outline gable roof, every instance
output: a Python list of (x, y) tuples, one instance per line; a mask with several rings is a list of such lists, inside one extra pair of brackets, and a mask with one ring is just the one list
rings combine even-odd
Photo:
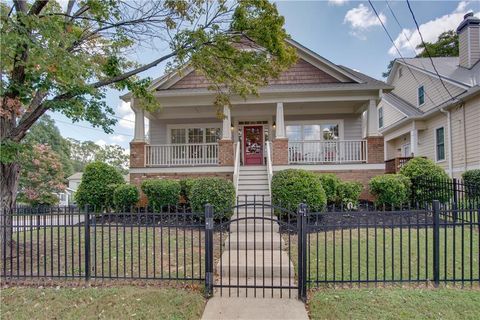
[[(375, 90), (382, 89), (389, 90), (393, 88), (385, 83), (343, 66), (334, 64), (334, 63), (291, 39), (287, 39), (286, 42), (296, 48), (299, 59), (297, 63), (284, 73), (277, 79), (273, 79), (267, 87), (276, 90), (286, 89), (300, 87), (308, 87), (311, 89), (315, 87), (319, 87), (332, 90), (337, 89), (353, 90), (354, 89)], [(152, 81), (150, 90), (163, 91), (187, 90), (190, 92), (205, 91), (208, 87), (209, 83), (203, 76), (197, 73), (191, 66), (188, 65), (181, 69), (164, 75)], [(128, 93), (120, 97), (127, 102), (132, 94)]]
[[(433, 57), (432, 59), (436, 69), (442, 78), (452, 83), (465, 89), (471, 87), (480, 85), (480, 62), (478, 62), (470, 69), (459, 66), (459, 57)], [(391, 83), (393, 79), (393, 74), (395, 74), (399, 64), (404, 65), (418, 71), (425, 73), (430, 76), (438, 78), (432, 63), (429, 58), (411, 58), (399, 59), (397, 58), (393, 67), (387, 79), (387, 83)]]

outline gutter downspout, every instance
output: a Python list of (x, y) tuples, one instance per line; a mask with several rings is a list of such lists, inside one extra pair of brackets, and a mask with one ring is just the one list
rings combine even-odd
[(450, 110), (446, 111), (443, 107), (442, 109), (441, 107), (440, 112), (447, 115), (447, 119), (448, 141), (448, 149), (449, 153), (448, 162), (448, 173), (450, 178), (454, 177), (453, 176), (453, 150), (452, 143), (451, 122), (451, 112)]
[(468, 170), (467, 169), (467, 155), (468, 157), (467, 150), (467, 139), (466, 122), (465, 105), (463, 102), (461, 106), (462, 107), (463, 123), (463, 129), (464, 147), (464, 171)]

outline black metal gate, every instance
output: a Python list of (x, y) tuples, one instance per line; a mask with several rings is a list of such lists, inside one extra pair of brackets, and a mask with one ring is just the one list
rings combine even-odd
[(213, 223), (214, 209), (207, 205), (206, 212), (206, 265), (207, 293), (224, 296), (247, 297), (304, 297), (302, 290), (305, 286), (299, 285), (303, 279), (304, 261), (302, 249), (305, 238), (302, 234), (302, 219), (298, 219), (296, 214), (283, 208), (273, 206), (262, 198), (259, 202), (255, 196), (252, 201), (245, 199), (237, 199), (237, 205), (227, 210), (221, 214), (232, 214), (231, 219), (217, 224)]

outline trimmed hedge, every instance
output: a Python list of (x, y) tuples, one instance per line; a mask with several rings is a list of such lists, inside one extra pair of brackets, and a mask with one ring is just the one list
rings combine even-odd
[[(286, 209), (293, 212), (296, 212), (300, 203), (304, 203), (308, 205), (310, 211), (316, 211), (320, 210), (326, 205), (327, 199), (319, 177), (314, 173), (308, 171), (296, 169), (287, 169), (274, 174), (271, 185), (272, 195), (272, 201), (273, 205)], [(277, 215), (281, 214), (279, 211)]]
[(480, 169), (472, 169), (474, 170), (469, 170), (465, 171), (462, 175), (462, 177), (466, 186), (466, 189), (468, 197), (472, 199), (479, 199), (480, 201)]
[(403, 204), (408, 203), (411, 190), (411, 183), (409, 178), (400, 174), (386, 174), (378, 176), (372, 178), (369, 183), (369, 190), (376, 198), (375, 204), (379, 205), (394, 206), (398, 206)]
[(344, 181), (339, 184), (337, 188), (338, 199), (337, 204), (342, 205), (347, 205), (351, 203), (356, 206), (359, 203), (360, 195), (363, 189), (363, 185), (361, 183), (354, 181)]
[(81, 182), (75, 195), (76, 204), (81, 208), (87, 205), (90, 207), (95, 208), (95, 211), (99, 212), (110, 204), (111, 200), (111, 195), (113, 194), (112, 185), (126, 184), (122, 175), (116, 168), (105, 163), (96, 161), (89, 164), (85, 167)]
[(339, 201), (338, 194), (338, 186), (341, 184), (341, 180), (334, 174), (321, 174), (319, 177), (323, 188), (325, 192), (327, 200), (327, 203), (330, 204), (336, 203)]
[(152, 179), (143, 181), (141, 185), (141, 189), (148, 199), (148, 203), (153, 209), (158, 211), (167, 206), (176, 206), (178, 203), (181, 189), (180, 184), (177, 180), (163, 179)]
[[(423, 202), (430, 202), (435, 199), (445, 203), (451, 198), (451, 192), (446, 192), (444, 189), (444, 181), (449, 181), (449, 177), (445, 170), (439, 166), (433, 161), (429, 159), (419, 157), (415, 157), (402, 166), (400, 173), (410, 179), (413, 185), (412, 189), (414, 193), (413, 195), (416, 201)], [(422, 184), (416, 187), (416, 182), (421, 181), (422, 177), (439, 183), (432, 183), (427, 187)]]
[(232, 182), (226, 179), (210, 177), (200, 178), (193, 181), (190, 188), (188, 197), (190, 201), (191, 207), (194, 212), (203, 213), (205, 209), (205, 205), (210, 203), (214, 208), (214, 218), (218, 220), (230, 218), (234, 212), (230, 209), (235, 205), (235, 188)]
[(138, 203), (139, 199), (139, 191), (135, 185), (130, 185), (124, 184), (126, 185), (121, 185), (116, 188), (113, 194), (113, 200), (116, 210), (129, 211), (132, 207)]
[(189, 204), (189, 195), (191, 187), (195, 179), (190, 178), (186, 178), (179, 181), (181, 190), (180, 193), (180, 195), (182, 199), (185, 204)]

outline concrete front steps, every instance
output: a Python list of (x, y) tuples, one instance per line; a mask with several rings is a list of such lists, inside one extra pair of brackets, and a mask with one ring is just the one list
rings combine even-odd
[(216, 266), (216, 273), (217, 285), (227, 286), (215, 289), (214, 294), (226, 297), (297, 298), (297, 288), (288, 289), (296, 286), (294, 266), (284, 248), (285, 244), (279, 232), (279, 225), (271, 207), (271, 199), (268, 182), (267, 166), (245, 166), (240, 168), (237, 203), (238, 209), (231, 218), (232, 220), (241, 219), (230, 224), (230, 232), (224, 243), (224, 250), (220, 259)]

